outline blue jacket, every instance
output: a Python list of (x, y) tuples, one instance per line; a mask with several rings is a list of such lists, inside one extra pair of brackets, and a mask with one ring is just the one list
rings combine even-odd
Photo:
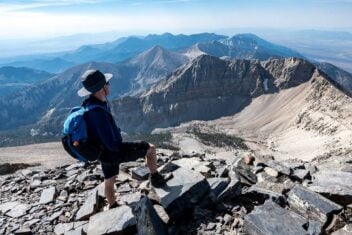
[(103, 102), (93, 96), (91, 96), (85, 100), (82, 105), (85, 106), (89, 104), (100, 105), (106, 109), (95, 108), (85, 113), (85, 120), (87, 124), (87, 130), (89, 138), (89, 142), (103, 147), (104, 150), (100, 159), (101, 161), (105, 162), (109, 162), (116, 161), (119, 155), (119, 147), (122, 142), (121, 130), (117, 126), (114, 120), (107, 102)]

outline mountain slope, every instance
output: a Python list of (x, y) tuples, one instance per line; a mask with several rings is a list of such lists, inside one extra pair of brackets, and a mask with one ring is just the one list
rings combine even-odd
[(159, 46), (156, 46), (140, 54), (123, 64), (122, 66), (128, 67), (128, 71), (132, 71), (128, 74), (125, 75), (132, 78), (129, 79), (133, 80), (133, 86), (132, 90), (129, 94), (135, 94), (139, 92), (143, 91), (179, 67), (187, 62), (188, 62), (188, 57), (184, 56), (184, 55), (169, 51)]
[(329, 63), (321, 62), (320, 63), (316, 63), (316, 65), (319, 69), (325, 73), (331, 78), (343, 89), (347, 92), (352, 95), (352, 74), (349, 73)]
[(82, 98), (78, 97), (76, 93), (81, 86), (80, 77), (87, 69), (98, 69), (106, 73), (111, 73), (115, 76), (111, 81), (111, 92), (109, 98), (113, 99), (121, 96), (127, 93), (135, 93), (145, 89), (184, 63), (188, 59), (184, 56), (176, 53), (170, 52), (160, 47), (154, 47), (130, 60), (119, 64), (103, 63), (98, 63), (94, 62), (81, 65), (72, 68), (30, 88), (22, 90), (15, 95), (0, 99), (0, 103), (3, 109), (0, 113), (0, 116), (4, 122), (0, 124), (0, 130), (4, 130), (26, 125), (32, 125), (33, 128), (40, 130), (39, 132), (45, 132), (60, 133), (63, 119), (69, 110), (74, 106), (81, 104)]
[(22, 67), (18, 68), (9, 66), (5, 66), (0, 68), (0, 96), (5, 96), (18, 91), (23, 88), (32, 86), (53, 76), (55, 75), (44, 71), (36, 70), (28, 68)]
[(186, 121), (197, 120), (209, 120), (237, 113), (250, 104), (253, 98), (265, 94), (273, 94), (283, 89), (287, 89), (304, 83), (312, 79), (315, 70), (315, 66), (304, 60), (289, 58), (291, 59), (271, 60), (262, 65), (259, 61), (238, 60), (234, 61), (222, 60), (212, 56), (203, 55), (194, 60), (171, 74), (168, 78), (161, 81), (151, 89), (140, 97), (125, 97), (114, 102), (114, 109), (118, 113), (117, 119), (123, 130), (128, 131), (150, 131), (157, 127), (163, 127), (174, 126)]

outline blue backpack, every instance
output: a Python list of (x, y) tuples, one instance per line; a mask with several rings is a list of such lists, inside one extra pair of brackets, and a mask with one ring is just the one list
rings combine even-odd
[(64, 122), (63, 131), (62, 130), (63, 136), (61, 140), (64, 148), (72, 157), (78, 160), (85, 162), (94, 161), (98, 160), (103, 151), (103, 147), (88, 142), (87, 126), (84, 118), (84, 114), (89, 111), (96, 108), (100, 108), (106, 110), (105, 108), (99, 105), (89, 105), (86, 107), (81, 106), (77, 107), (74, 107)]

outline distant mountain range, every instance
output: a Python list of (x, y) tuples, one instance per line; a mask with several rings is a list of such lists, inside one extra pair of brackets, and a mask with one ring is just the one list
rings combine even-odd
[(6, 96), (12, 93), (14, 93), (24, 88), (31, 87), (55, 75), (50, 73), (43, 71), (22, 67), (16, 67), (6, 66), (0, 68), (0, 96)]
[[(97, 59), (104, 55), (106, 59), (130, 58), (117, 63), (103, 62), (88, 62), (77, 65), (55, 75), (47, 73), (41, 82), (0, 99), (1, 110), (0, 117), (3, 121), (0, 125), (2, 131), (14, 130), (14, 128), (23, 127), (28, 136), (30, 129), (36, 129), (35, 133), (48, 133), (59, 134), (64, 118), (72, 107), (80, 104), (83, 100), (75, 94), (81, 86), (80, 77), (85, 70), (94, 68), (115, 75), (111, 82), (112, 92), (110, 97), (118, 121), (125, 131), (149, 131), (156, 127), (165, 127), (196, 119), (208, 120), (235, 113), (241, 110), (256, 96), (275, 92), (299, 85), (311, 79), (311, 74), (316, 70), (316, 66), (305, 60), (299, 53), (284, 47), (270, 43), (252, 34), (240, 34), (230, 38), (216, 34), (178, 35), (164, 34), (162, 35), (151, 35), (140, 38), (136, 37), (122, 38), (114, 42), (90, 46), (84, 46), (74, 52), (63, 54), (52, 62), (53, 66), (69, 60), (79, 64), (79, 59), (84, 60)], [(347, 91), (352, 88), (350, 74), (328, 64), (317, 64), (317, 67), (325, 71), (327, 79), (334, 82), (338, 87)], [(28, 75), (34, 78), (37, 75)]]
[[(33, 56), (33, 58), (26, 56), (24, 60), (14, 61), (10, 63), (13, 66), (26, 66), (51, 72), (56, 73), (62, 72), (67, 69), (73, 66), (94, 61), (99, 62), (107, 62), (114, 63), (126, 60), (136, 55), (157, 45), (173, 51), (186, 48), (198, 43), (206, 42), (215, 40), (219, 40), (227, 38), (226, 36), (207, 33), (188, 35), (175, 35), (168, 33), (160, 35), (149, 35), (145, 37), (137, 37), (133, 36), (125, 38), (120, 38), (112, 42), (94, 45), (86, 45), (81, 47), (76, 50), (69, 52), (65, 52), (48, 55), (43, 55), (44, 59), (38, 59), (38, 55)], [(58, 60), (57, 66), (55, 68), (50, 61)], [(6, 65), (8, 64), (4, 63), (2, 64)]]

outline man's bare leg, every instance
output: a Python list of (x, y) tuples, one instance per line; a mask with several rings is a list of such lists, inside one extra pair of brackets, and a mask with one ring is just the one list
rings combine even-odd
[(156, 149), (154, 145), (150, 144), (149, 145), (149, 149), (148, 149), (145, 157), (146, 159), (147, 165), (152, 175), (153, 174), (157, 172), (157, 164)]
[(114, 185), (115, 185), (115, 176), (112, 177), (108, 179), (105, 179), (104, 184), (105, 182), (105, 196), (110, 206), (114, 204), (116, 201)]

